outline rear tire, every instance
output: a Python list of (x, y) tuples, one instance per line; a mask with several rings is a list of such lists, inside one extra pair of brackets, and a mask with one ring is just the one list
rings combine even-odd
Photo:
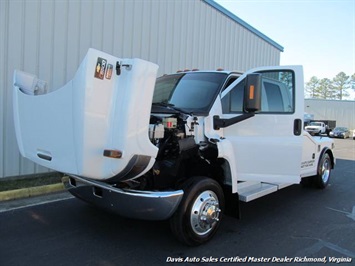
[(317, 175), (313, 177), (314, 185), (315, 183), (316, 187), (323, 189), (326, 188), (329, 183), (329, 181), (331, 173), (332, 164), (331, 159), (328, 153), (324, 153), (319, 163), (318, 167), (318, 171)]
[(223, 191), (218, 182), (210, 178), (204, 177), (192, 177), (183, 184), (184, 195), (180, 204), (177, 210), (170, 219), (170, 224), (172, 232), (179, 241), (191, 246), (195, 246), (200, 245), (210, 240), (217, 231), (220, 225), (222, 216), (224, 209), (224, 196)]

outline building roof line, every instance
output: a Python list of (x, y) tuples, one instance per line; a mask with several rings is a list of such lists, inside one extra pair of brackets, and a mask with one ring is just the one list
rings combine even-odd
[(250, 25), (231, 12), (214, 1), (212, 0), (202, 0), (206, 3), (222, 13), (245, 28), (250, 31), (276, 48), (282, 52), (284, 51), (284, 47), (274, 41), (261, 32)]

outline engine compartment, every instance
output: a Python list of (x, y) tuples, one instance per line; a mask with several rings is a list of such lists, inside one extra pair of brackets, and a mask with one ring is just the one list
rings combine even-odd
[(196, 145), (192, 134), (189, 132), (187, 132), (191, 134), (186, 134), (186, 128), (187, 122), (182, 118), (178, 115), (153, 115), (152, 113), (150, 120), (149, 133), (150, 141), (159, 149), (157, 157), (157, 160), (166, 159), (176, 159), (181, 151), (186, 149), (191, 148)]
[(156, 160), (152, 168), (146, 173), (136, 179), (124, 182), (118, 185), (120, 187), (127, 187), (142, 190), (153, 190), (176, 189), (187, 178), (194, 175), (201, 174), (201, 169), (205, 169), (205, 175), (208, 176), (211, 168), (211, 159), (217, 159), (217, 148), (215, 143), (207, 141), (200, 141), (196, 143), (195, 133), (204, 125), (198, 123), (199, 118), (181, 113), (167, 114), (164, 113), (160, 114), (152, 113), (150, 117), (149, 126), (149, 138), (152, 144), (158, 148)]
[(179, 178), (179, 175), (183, 175), (184, 170), (181, 168), (182, 162), (188, 159), (193, 160), (199, 160), (199, 146), (195, 142), (192, 126), (187, 124), (187, 117), (181, 114), (168, 115), (164, 114), (152, 114), (150, 120), (150, 130), (149, 134), (151, 142), (159, 149), (155, 163), (151, 171), (150, 171), (144, 176), (149, 180), (151, 187), (160, 189), (173, 186)]

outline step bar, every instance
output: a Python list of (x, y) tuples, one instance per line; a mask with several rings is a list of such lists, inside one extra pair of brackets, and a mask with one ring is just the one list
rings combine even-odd
[(239, 200), (244, 202), (248, 202), (264, 196), (266, 195), (277, 191), (288, 186), (289, 186), (293, 184), (279, 183), (269, 183), (253, 181), (245, 181), (247, 182), (242, 182), (238, 183), (237, 188), (237, 189), (239, 196)]

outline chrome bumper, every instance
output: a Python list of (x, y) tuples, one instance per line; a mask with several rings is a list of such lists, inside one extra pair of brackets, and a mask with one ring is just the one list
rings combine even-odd
[(160, 191), (141, 191), (115, 188), (108, 184), (101, 182), (89, 180), (78, 176), (71, 176), (63, 182), (68, 191), (76, 197), (94, 205), (107, 209), (125, 217), (148, 220), (164, 220), (169, 218), (176, 210), (183, 196), (183, 190), (158, 192)]

